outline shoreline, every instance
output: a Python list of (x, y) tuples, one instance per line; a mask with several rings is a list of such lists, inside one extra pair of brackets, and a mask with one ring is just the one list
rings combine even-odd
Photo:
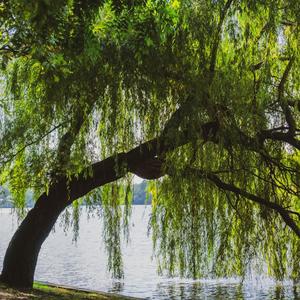
[(55, 284), (48, 282), (35, 281), (32, 289), (26, 290), (20, 290), (11, 288), (0, 282), (0, 300), (5, 299), (9, 300), (18, 299), (22, 300), (33, 299), (39, 300), (40, 299), (50, 299), (48, 300), (60, 299), (64, 300), (71, 299), (75, 299), (79, 300), (83, 299), (108, 300), (137, 300), (143, 298), (138, 298), (112, 293), (105, 292), (94, 290), (79, 288), (72, 286)]

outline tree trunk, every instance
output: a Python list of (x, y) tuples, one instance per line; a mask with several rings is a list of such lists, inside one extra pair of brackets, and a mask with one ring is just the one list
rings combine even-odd
[(10, 242), (4, 258), (2, 274), (0, 278), (2, 282), (7, 284), (10, 286), (20, 288), (32, 288), (37, 260), (41, 246), (49, 234), (61, 212), (66, 208), (66, 201), (58, 201), (58, 199), (53, 199), (50, 195), (43, 194), (36, 203), (33, 209), (31, 209), (15, 233)]
[[(21, 288), (31, 288), (33, 283), (35, 269), (39, 253), (41, 246), (49, 234), (58, 217), (63, 210), (75, 200), (85, 195), (92, 190), (122, 177), (129, 171), (142, 177), (148, 179), (157, 178), (164, 175), (161, 169), (161, 162), (157, 161), (157, 156), (162, 153), (170, 151), (189, 142), (191, 138), (187, 130), (179, 132), (176, 142), (168, 143), (163, 136), (143, 143), (126, 153), (120, 153), (93, 164), (75, 176), (67, 179), (63, 177), (57, 178), (51, 186), (48, 194), (44, 193), (37, 201), (34, 207), (25, 218), (14, 235), (9, 245), (5, 255), (2, 272), (0, 280), (8, 285)], [(217, 122), (210, 122), (200, 125), (199, 130), (200, 135), (205, 141), (214, 140), (218, 127)], [(125, 170), (117, 171), (117, 166), (126, 166)], [(92, 170), (92, 177), (86, 176)]]

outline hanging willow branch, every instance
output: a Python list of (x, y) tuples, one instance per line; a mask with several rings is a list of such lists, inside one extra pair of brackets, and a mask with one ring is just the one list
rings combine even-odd
[(224, 191), (229, 191), (235, 194), (235, 195), (239, 195), (247, 199), (266, 207), (275, 211), (281, 216), (284, 221), (292, 230), (300, 239), (300, 228), (289, 214), (295, 214), (299, 216), (298, 212), (288, 210), (276, 203), (267, 200), (254, 194), (250, 193), (243, 189), (239, 188), (233, 184), (230, 184), (223, 181), (216, 175), (210, 172), (207, 172), (193, 168), (187, 168), (181, 173), (184, 177), (195, 176), (200, 179), (208, 180), (212, 182), (219, 188)]

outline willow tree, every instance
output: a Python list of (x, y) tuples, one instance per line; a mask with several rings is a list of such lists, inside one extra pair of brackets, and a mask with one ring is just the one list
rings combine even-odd
[(109, 266), (116, 275), (121, 275), (120, 235), (127, 227), (130, 210), (130, 184), (133, 173), (150, 180), (149, 189), (152, 194), (152, 216), (150, 221), (155, 253), (158, 257), (160, 270), (191, 277), (245, 275), (247, 268), (263, 261), (271, 277), (299, 279), (300, 245), (300, 151), (300, 101), (300, 74), (299, 35), (300, 5), (298, 0), (249, 1), (243, 0), (212, 0), (82, 1), (11, 0), (1, 2), (1, 139), (1, 184), (9, 187), (14, 197), (15, 206), (21, 215), (26, 213), (24, 200), (26, 190), (32, 189), (36, 196), (35, 206), (29, 211), (10, 242), (4, 260), (1, 281), (13, 286), (31, 287), (40, 248), (60, 214), (71, 205), (76, 221), (81, 197), (86, 196), (88, 205), (102, 203), (106, 244), (109, 251)]

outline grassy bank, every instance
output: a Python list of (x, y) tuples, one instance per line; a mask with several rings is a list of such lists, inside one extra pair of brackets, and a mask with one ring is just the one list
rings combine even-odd
[(92, 299), (96, 300), (101, 299), (101, 300), (108, 299), (112, 300), (131, 299), (138, 299), (136, 298), (127, 297), (114, 294), (92, 291), (78, 290), (71, 288), (63, 286), (64, 287), (41, 283), (35, 282), (33, 290), (25, 290), (23, 291), (10, 288), (0, 282), (0, 300), (9, 299), (17, 299), (21, 300), (33, 299), (37, 300), (42, 299), (52, 300), (55, 299), (60, 299), (64, 300), (71, 299), (77, 300), (84, 299)]

